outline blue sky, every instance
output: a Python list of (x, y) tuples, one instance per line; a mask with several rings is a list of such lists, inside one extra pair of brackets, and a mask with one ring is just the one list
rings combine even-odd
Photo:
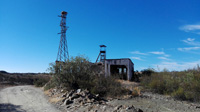
[(200, 14), (199, 0), (0, 0), (0, 70), (5, 70), (9, 72), (46, 72), (47, 69), (50, 63), (55, 61), (57, 55), (60, 37), (57, 33), (60, 33), (60, 19), (58, 16), (63, 10), (68, 12), (67, 19), (67, 25), (69, 28), (67, 31), (67, 37), (69, 52), (70, 56), (84, 55), (89, 57), (90, 61), (95, 62), (99, 52), (99, 45), (104, 43), (107, 47), (107, 58), (131, 58), (135, 66), (135, 70), (141, 70), (149, 67), (158, 70), (166, 68), (170, 70), (182, 70), (193, 67), (200, 63)]

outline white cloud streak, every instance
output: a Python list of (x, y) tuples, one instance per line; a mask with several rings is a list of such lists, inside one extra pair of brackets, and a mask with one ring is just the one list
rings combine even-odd
[(163, 55), (166, 57), (170, 57), (171, 56), (167, 54)]
[(200, 24), (195, 24), (197, 25), (187, 25), (180, 27), (180, 29), (187, 32), (196, 30), (200, 30)]
[(159, 55), (164, 55), (165, 53), (164, 52), (154, 51), (155, 52), (150, 52), (148, 53)]
[(138, 60), (143, 60), (139, 57), (131, 57), (131, 59)]
[(200, 49), (200, 47), (186, 47), (184, 48), (178, 48), (179, 51), (185, 51), (198, 50)]
[(191, 69), (197, 66), (197, 64), (200, 64), (200, 60), (196, 61), (190, 62), (179, 62), (181, 63), (175, 62), (162, 62), (158, 64), (154, 64), (154, 66), (153, 64), (154, 68), (159, 68), (159, 70), (162, 70), (166, 68), (167, 69), (171, 71), (175, 70), (178, 71), (189, 69)]
[(185, 31), (186, 32), (190, 32), (198, 34), (200, 34), (200, 24), (195, 24), (191, 25), (185, 25), (180, 27), (179, 29)]
[(171, 60), (169, 58), (163, 57), (158, 57), (158, 59), (165, 60)]
[[(164, 53), (166, 52), (160, 51), (154, 51), (146, 53), (143, 53), (138, 51), (129, 52), (132, 54), (144, 55), (155, 54), (153, 55), (157, 55), (161, 56), (157, 58), (163, 60), (169, 60), (167, 61), (172, 60), (167, 57), (170, 57), (170, 55)], [(139, 57), (130, 57), (131, 59), (138, 60), (144, 60)]]
[(138, 51), (129, 52), (132, 54), (136, 54), (143, 55), (147, 55), (147, 53), (142, 53)]
[(200, 46), (200, 42), (196, 41), (195, 42), (195, 38), (187, 38), (186, 40), (182, 40), (183, 42), (189, 45), (198, 46)]

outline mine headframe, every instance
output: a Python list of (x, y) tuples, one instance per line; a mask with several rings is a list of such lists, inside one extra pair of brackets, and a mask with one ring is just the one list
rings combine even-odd
[(96, 60), (96, 64), (98, 62), (100, 62), (104, 63), (106, 59), (106, 46), (104, 45), (100, 45), (100, 52)]

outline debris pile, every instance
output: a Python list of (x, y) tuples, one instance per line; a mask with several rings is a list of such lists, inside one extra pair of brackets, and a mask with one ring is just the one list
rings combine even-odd
[(92, 104), (90, 103), (99, 104), (105, 104), (106, 100), (105, 100), (101, 98), (100, 98), (98, 94), (96, 95), (91, 94), (88, 90), (85, 90), (81, 91), (81, 89), (76, 89), (78, 90), (71, 90), (71, 91), (66, 93), (63, 95), (61, 96), (64, 97), (63, 102), (64, 102), (63, 105), (66, 105), (74, 103), (74, 104), (83, 105)]
[(138, 109), (133, 106), (122, 106), (124, 105), (115, 106), (108, 104), (109, 101), (102, 98), (97, 94), (98, 95), (94, 95), (92, 94), (87, 90), (80, 90), (82, 89), (73, 90), (65, 92), (62, 90), (53, 89), (50, 96), (55, 95), (61, 99), (63, 99), (58, 102), (61, 108), (62, 108), (66, 111), (72, 112), (76, 111), (80, 111), (80, 112), (84, 111), (97, 112), (143, 112), (142, 110)]

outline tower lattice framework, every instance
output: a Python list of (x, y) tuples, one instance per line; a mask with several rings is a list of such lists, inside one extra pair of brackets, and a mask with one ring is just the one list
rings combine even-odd
[(68, 47), (67, 45), (66, 32), (68, 28), (66, 25), (66, 20), (67, 12), (63, 11), (62, 11), (60, 16), (58, 17), (61, 17), (61, 21), (60, 24), (61, 28), (61, 32), (58, 34), (61, 34), (60, 39), (59, 47), (57, 56), (57, 60), (56, 61), (60, 62), (64, 62), (68, 59), (69, 59)]
[(104, 45), (100, 45), (100, 52), (96, 60), (96, 63), (99, 61), (103, 63), (105, 62), (106, 58), (106, 46)]

